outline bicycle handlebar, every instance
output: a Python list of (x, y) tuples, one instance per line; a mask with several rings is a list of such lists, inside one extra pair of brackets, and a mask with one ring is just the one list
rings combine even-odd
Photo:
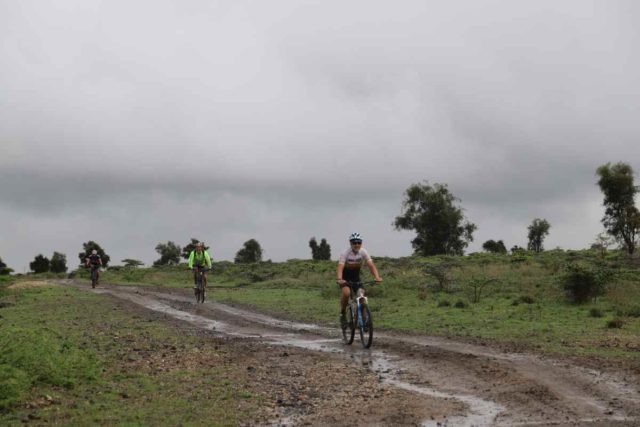
[(373, 281), (359, 282), (352, 282), (346, 281), (346, 283), (350, 285), (354, 284), (358, 284), (361, 286), (367, 286), (372, 285), (377, 283), (379, 283), (374, 280)]

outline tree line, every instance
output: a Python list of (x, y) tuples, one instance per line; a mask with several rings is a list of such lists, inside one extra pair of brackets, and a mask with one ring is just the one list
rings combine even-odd
[[(411, 230), (417, 234), (411, 242), (415, 255), (425, 256), (440, 255), (463, 255), (464, 251), (473, 240), (473, 234), (478, 227), (466, 219), (459, 204), (460, 200), (451, 193), (446, 184), (424, 182), (411, 185), (405, 192), (400, 214), (394, 220), (392, 224), (396, 230)], [(616, 241), (630, 256), (635, 251), (640, 230), (640, 212), (635, 205), (635, 198), (640, 188), (634, 185), (634, 172), (630, 165), (621, 162), (614, 164), (608, 163), (597, 168), (598, 185), (604, 196), (605, 213), (601, 221), (606, 232), (598, 235), (592, 249), (604, 250)], [(160, 243), (154, 248), (161, 258), (153, 262), (153, 266), (179, 264), (181, 258), (187, 260), (199, 239), (192, 238), (183, 248), (173, 242)], [(62, 273), (67, 271), (66, 255), (54, 251), (50, 259), (39, 253), (30, 264), (30, 269), (35, 273), (51, 272)], [(528, 227), (528, 239), (527, 250), (537, 252), (544, 251), (544, 241), (551, 227), (547, 219), (535, 218)], [(262, 261), (263, 249), (254, 238), (245, 242), (234, 258), (234, 263), (253, 263)], [(329, 260), (331, 256), (330, 246), (324, 238), (319, 242), (313, 237), (308, 241), (313, 260)], [(109, 264), (110, 258), (96, 242), (90, 241), (83, 244), (83, 251), (78, 254), (81, 265), (93, 249), (97, 250), (105, 267)], [(507, 249), (503, 241), (490, 239), (483, 243), (482, 247), (484, 251), (506, 255)], [(127, 258), (122, 260), (126, 267), (136, 267), (145, 264), (137, 259)], [(0, 259), (0, 276), (14, 272)], [(515, 245), (511, 249), (512, 253), (526, 250)]]

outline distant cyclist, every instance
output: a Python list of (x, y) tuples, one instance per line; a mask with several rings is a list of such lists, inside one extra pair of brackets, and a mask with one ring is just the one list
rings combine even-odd
[(96, 249), (94, 249), (89, 256), (85, 259), (85, 263), (86, 267), (96, 271), (96, 285), (99, 279), (100, 268), (103, 264), (101, 258)]
[(349, 282), (360, 282), (360, 268), (365, 261), (375, 280), (378, 283), (382, 281), (375, 265), (371, 257), (368, 253), (362, 246), (362, 238), (359, 233), (355, 232), (349, 236), (350, 247), (341, 253), (337, 269), (337, 284), (342, 288), (341, 299), (341, 308), (340, 321), (343, 326), (346, 322), (346, 307), (347, 309), (350, 293)]
[(189, 268), (193, 270), (194, 282), (194, 289), (197, 289), (197, 283), (198, 267), (204, 268), (203, 277), (203, 283), (206, 289), (207, 281), (207, 277), (206, 273), (212, 266), (212, 261), (210, 256), (205, 249), (203, 241), (196, 244), (195, 250), (191, 251), (189, 258), (188, 264)]

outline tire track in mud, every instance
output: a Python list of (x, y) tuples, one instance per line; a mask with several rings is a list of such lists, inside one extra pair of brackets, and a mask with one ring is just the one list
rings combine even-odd
[[(533, 426), (556, 425), (640, 425), (640, 395), (637, 380), (620, 378), (616, 375), (572, 365), (566, 362), (523, 353), (506, 353), (483, 346), (473, 345), (440, 338), (375, 332), (373, 349), (363, 350), (356, 341), (352, 346), (342, 345), (337, 329), (305, 323), (297, 323), (210, 301), (199, 305), (183, 290), (167, 289), (157, 290), (141, 287), (102, 286), (92, 291), (129, 301), (146, 308), (189, 323), (198, 328), (213, 331), (220, 335), (255, 340), (272, 345), (290, 346), (329, 353), (353, 360), (354, 364), (365, 366), (377, 374), (380, 380), (395, 387), (439, 399), (463, 402), (466, 412), (438, 420), (424, 420), (423, 426)], [(294, 425), (299, 421), (294, 414), (289, 422)]]

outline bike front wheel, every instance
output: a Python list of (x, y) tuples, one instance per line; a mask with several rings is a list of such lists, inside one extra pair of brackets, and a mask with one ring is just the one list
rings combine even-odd
[(353, 312), (353, 308), (351, 305), (346, 311), (346, 320), (345, 324), (341, 325), (342, 330), (343, 342), (349, 346), (353, 341), (355, 336), (355, 329)]
[(363, 348), (370, 348), (373, 342), (373, 326), (372, 317), (368, 305), (362, 305), (361, 310), (362, 317), (359, 319), (358, 326), (359, 331), (362, 344)]

